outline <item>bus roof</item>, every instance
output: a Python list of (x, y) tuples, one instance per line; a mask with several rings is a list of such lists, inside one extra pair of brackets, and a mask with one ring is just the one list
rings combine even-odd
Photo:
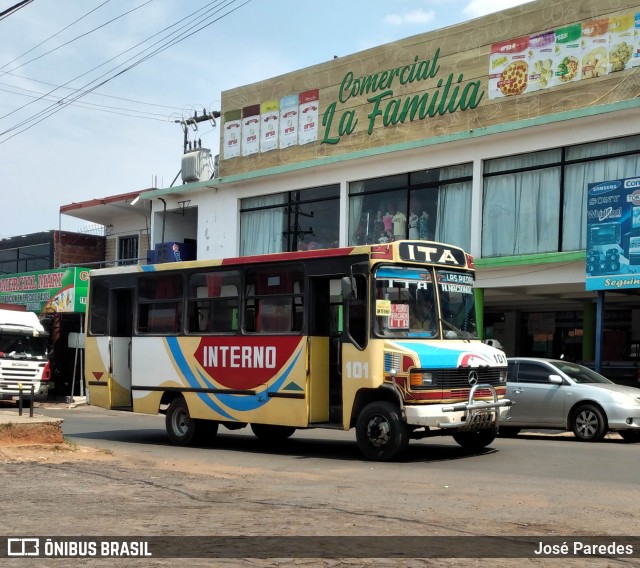
[(292, 252), (283, 252), (218, 259), (172, 262), (150, 265), (131, 265), (91, 270), (90, 277), (118, 273), (149, 272), (195, 268), (225, 266), (234, 266), (275, 262), (318, 259), (362, 255), (368, 256), (372, 262), (385, 261), (399, 261), (452, 266), (460, 268), (473, 269), (473, 257), (465, 252), (459, 247), (451, 245), (429, 241), (411, 241), (404, 240), (383, 244), (373, 244), (339, 248), (307, 250)]

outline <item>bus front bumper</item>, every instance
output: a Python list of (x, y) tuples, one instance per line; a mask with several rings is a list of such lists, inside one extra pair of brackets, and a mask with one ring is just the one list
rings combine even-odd
[[(406, 422), (410, 425), (432, 428), (453, 429), (460, 431), (496, 428), (501, 420), (505, 418), (513, 402), (507, 399), (498, 400), (495, 390), (489, 385), (476, 385), (471, 389), (468, 401), (452, 404), (405, 405), (404, 412)], [(483, 400), (473, 400), (476, 389), (490, 389), (493, 393), (493, 400), (489, 401)]]

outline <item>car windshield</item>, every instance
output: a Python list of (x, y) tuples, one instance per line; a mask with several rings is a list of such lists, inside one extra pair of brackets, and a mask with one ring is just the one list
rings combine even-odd
[(568, 376), (577, 383), (592, 383), (613, 384), (610, 380), (596, 372), (588, 368), (578, 364), (559, 360), (550, 362), (553, 365)]
[(401, 338), (414, 337), (418, 338), (431, 337), (438, 337), (439, 331), (437, 309), (435, 302), (433, 276), (430, 270), (426, 269), (403, 268), (397, 267), (381, 267), (376, 271), (375, 292), (375, 333), (380, 336)]

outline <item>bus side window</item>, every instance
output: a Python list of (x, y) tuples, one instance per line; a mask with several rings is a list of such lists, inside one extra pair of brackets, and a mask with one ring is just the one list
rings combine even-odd
[(358, 347), (363, 348), (367, 345), (367, 308), (368, 304), (367, 281), (365, 275), (356, 275), (357, 299), (351, 302), (349, 306), (349, 332), (351, 336), (356, 343)]
[(107, 316), (108, 312), (109, 287), (97, 282), (91, 282), (91, 295), (89, 319), (89, 331), (91, 335), (105, 335), (108, 331), (108, 320)]
[(189, 279), (188, 306), (188, 333), (236, 333), (238, 328), (239, 289), (240, 275), (238, 271), (218, 271), (192, 273)]
[(245, 307), (244, 322), (244, 330), (247, 332), (253, 332), (257, 331), (256, 303), (257, 302), (253, 299), (246, 301)]
[(287, 333), (299, 333), (303, 326), (304, 304), (304, 271), (303, 266), (298, 264), (286, 266), (272, 266), (261, 268), (251, 268), (246, 271), (245, 288), (245, 317), (244, 332)]
[(139, 280), (138, 291), (138, 332), (156, 334), (174, 334), (181, 332), (182, 316), (182, 297), (183, 291), (182, 274), (151, 274), (142, 276)]

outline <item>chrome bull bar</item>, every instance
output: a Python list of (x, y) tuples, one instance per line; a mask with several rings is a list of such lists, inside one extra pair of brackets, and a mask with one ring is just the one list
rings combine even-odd
[[(438, 424), (438, 427), (443, 429), (474, 430), (492, 428), (498, 426), (500, 418), (498, 408), (511, 406), (513, 402), (507, 399), (498, 400), (498, 397), (494, 387), (487, 384), (476, 384), (471, 388), (467, 402), (450, 405), (446, 405), (442, 407), (442, 412), (465, 412), (466, 414), (463, 420), (456, 422), (443, 422)], [(487, 389), (492, 393), (493, 401), (474, 401), (476, 390), (483, 390)]]

